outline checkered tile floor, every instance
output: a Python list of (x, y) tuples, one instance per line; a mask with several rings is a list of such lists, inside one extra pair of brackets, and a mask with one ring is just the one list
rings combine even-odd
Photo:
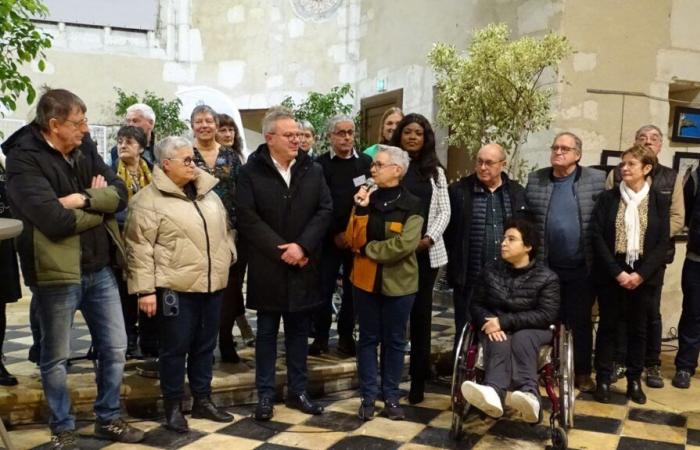
[[(518, 421), (516, 414), (507, 409), (506, 417), (497, 421), (474, 414), (469, 416), (465, 425), (466, 435), (458, 443), (449, 438), (450, 417), (448, 388), (431, 385), (423, 403), (417, 406), (404, 406), (407, 420), (394, 422), (378, 416), (373, 421), (363, 422), (357, 418), (358, 399), (355, 392), (342, 392), (319, 400), (327, 407), (322, 416), (308, 416), (277, 403), (273, 420), (266, 423), (257, 423), (250, 416), (254, 406), (244, 406), (228, 408), (236, 417), (232, 424), (223, 424), (190, 418), (190, 433), (182, 435), (165, 430), (158, 421), (138, 421), (133, 424), (147, 431), (145, 440), (139, 445), (119, 445), (92, 438), (92, 424), (82, 422), (80, 446), (84, 449), (245, 449), (280, 449), (297, 448), (318, 450), (329, 449), (472, 449), (520, 449), (549, 448), (549, 429), (543, 425), (531, 426)], [(575, 419), (576, 428), (569, 433), (570, 448), (587, 449), (679, 449), (700, 447), (700, 411), (681, 414), (628, 405), (622, 394), (616, 395), (612, 405), (600, 405), (584, 394), (579, 395)], [(49, 433), (46, 426), (22, 426), (10, 432), (14, 443), (20, 449), (48, 449)], [(697, 405), (697, 398), (690, 406)]]

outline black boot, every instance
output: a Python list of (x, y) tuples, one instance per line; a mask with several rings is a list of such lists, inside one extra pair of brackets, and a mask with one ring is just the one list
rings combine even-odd
[(633, 380), (628, 380), (627, 389), (627, 397), (636, 403), (641, 404), (645, 404), (647, 399), (641, 387), (641, 383), (639, 379)]
[(235, 345), (224, 351), (221, 351), (221, 361), (225, 363), (229, 363), (236, 364), (240, 362), (240, 358), (236, 350)]
[(328, 353), (328, 338), (315, 338), (311, 345), (309, 346), (308, 350), (308, 354), (312, 356), (319, 356), (323, 353)]
[(182, 413), (181, 406), (181, 401), (179, 400), (164, 400), (165, 417), (166, 423), (166, 428), (179, 433), (187, 433), (189, 429), (187, 421)]
[(225, 423), (233, 421), (233, 416), (227, 412), (219, 410), (207, 396), (202, 398), (194, 398), (191, 414), (192, 418), (198, 418), (212, 420), (212, 421)]
[(410, 404), (416, 404), (421, 403), (424, 399), (424, 395), (425, 383), (423, 382), (416, 381), (411, 383), (410, 390), (408, 395), (408, 399)]
[(0, 358), (0, 385), (7, 386), (14, 386), (18, 384), (17, 379), (9, 373), (5, 367), (1, 357)]
[(606, 382), (598, 381), (596, 388), (593, 395), (595, 400), (602, 403), (609, 403), (611, 399), (610, 388), (610, 384)]

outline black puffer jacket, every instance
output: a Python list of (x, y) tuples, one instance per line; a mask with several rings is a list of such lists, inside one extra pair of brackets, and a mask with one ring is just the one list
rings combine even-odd
[(560, 287), (557, 275), (538, 261), (533, 261), (526, 268), (516, 269), (503, 260), (487, 263), (475, 284), (472, 295), (471, 313), (476, 326), (480, 329), (487, 317), (498, 317), (501, 329), (506, 332), (513, 332), (523, 329), (545, 329), (556, 321), (559, 315), (560, 295)]

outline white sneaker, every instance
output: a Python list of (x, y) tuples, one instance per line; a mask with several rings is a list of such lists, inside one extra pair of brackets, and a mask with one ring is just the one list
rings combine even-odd
[(539, 420), (540, 404), (536, 396), (532, 393), (520, 391), (514, 391), (511, 395), (511, 406), (519, 412), (520, 412), (525, 422), (530, 423), (537, 423)]
[(490, 416), (497, 419), (503, 415), (503, 407), (499, 396), (495, 389), (491, 386), (481, 385), (471, 381), (465, 381), (461, 387), (462, 394), (468, 403)]

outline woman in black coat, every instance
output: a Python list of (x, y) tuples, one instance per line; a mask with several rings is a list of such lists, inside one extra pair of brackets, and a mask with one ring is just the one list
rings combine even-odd
[(621, 173), (622, 181), (619, 188), (606, 191), (599, 197), (593, 213), (592, 226), (592, 237), (595, 254), (593, 277), (597, 287), (600, 318), (596, 342), (596, 356), (595, 360), (597, 379), (596, 400), (605, 403), (609, 402), (615, 338), (617, 325), (622, 320), (627, 323), (627, 396), (637, 403), (643, 404), (647, 401), (640, 382), (646, 347), (646, 332), (647, 320), (654, 312), (653, 294), (658, 284), (663, 282), (662, 271), (670, 241), (668, 196), (651, 189), (649, 175), (657, 164), (656, 154), (644, 146), (636, 145), (622, 153)]
[(506, 391), (512, 388), (511, 405), (520, 412), (526, 422), (537, 423), (542, 417), (537, 375), (539, 348), (551, 342), (553, 335), (549, 328), (558, 318), (560, 300), (558, 276), (535, 258), (539, 241), (536, 225), (529, 220), (516, 217), (508, 220), (504, 225), (504, 238), (501, 244), (501, 260), (488, 263), (475, 283), (472, 295), (471, 313), (475, 325), (480, 330), (479, 338), (484, 348), (485, 376), (482, 385), (468, 380), (460, 387), (466, 400), (476, 408), (495, 418), (502, 416)]

